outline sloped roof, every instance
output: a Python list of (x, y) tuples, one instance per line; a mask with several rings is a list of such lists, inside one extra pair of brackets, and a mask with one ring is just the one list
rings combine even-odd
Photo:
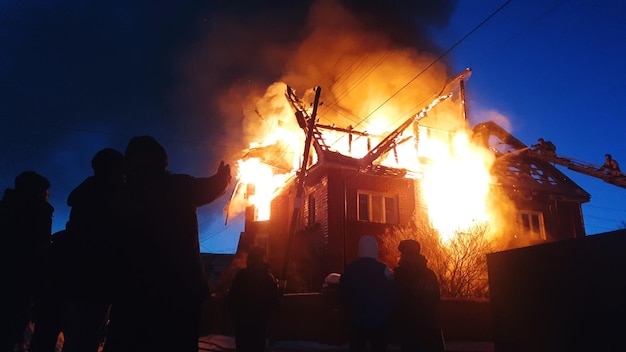
[[(498, 186), (507, 188), (525, 197), (533, 197), (539, 194), (546, 195), (555, 198), (564, 199), (584, 203), (590, 201), (590, 194), (583, 189), (549, 162), (535, 157), (533, 153), (526, 153), (530, 148), (493, 121), (478, 124), (474, 128), (474, 138), (483, 140), (486, 146), (496, 154), (496, 160), (492, 168), (492, 172)], [(353, 168), (362, 172), (379, 175), (402, 177), (406, 176), (406, 170), (369, 164), (365, 165), (361, 159), (352, 158), (339, 153), (324, 150), (320, 158), (320, 162), (309, 169), (308, 173), (315, 174), (322, 169), (329, 167)]]
[(533, 153), (526, 153), (530, 148), (494, 122), (490, 121), (474, 126), (474, 132), (476, 137), (481, 139), (496, 155), (496, 160), (493, 166), (492, 171), (499, 185), (526, 192), (532, 195), (538, 192), (547, 193), (553, 196), (565, 198), (584, 203), (590, 201), (590, 194), (583, 189), (550, 163), (533, 156)]
[[(497, 159), (492, 168), (492, 173), (495, 177), (497, 185), (509, 188), (526, 198), (540, 194), (552, 197), (584, 203), (590, 201), (590, 194), (583, 189), (549, 162), (538, 158), (531, 153), (524, 153), (531, 149), (493, 121), (478, 124), (474, 128), (474, 138), (495, 153)], [(293, 107), (299, 125), (312, 143), (319, 158), (317, 163), (309, 168), (307, 174), (316, 173), (321, 169), (330, 167), (349, 168), (381, 175), (390, 175), (404, 177), (406, 170), (376, 166), (374, 162), (398, 144), (400, 135), (404, 130), (418, 121), (440, 102), (449, 98), (451, 94), (440, 96), (418, 114), (409, 118), (386, 137), (363, 157), (358, 159), (331, 151), (316, 123), (317, 99), (314, 107), (313, 114), (309, 115), (304, 105), (295, 95), (294, 91), (288, 87), (286, 96)], [(460, 81), (469, 73), (465, 72), (450, 83)], [(343, 132), (354, 133), (351, 127)], [(319, 87), (316, 91), (316, 99), (319, 98)]]

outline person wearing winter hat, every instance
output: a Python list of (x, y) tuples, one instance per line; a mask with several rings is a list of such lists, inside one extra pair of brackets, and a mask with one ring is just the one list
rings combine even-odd
[(14, 183), (14, 188), (7, 188), (0, 202), (0, 232), (2, 236), (3, 254), (0, 258), (0, 277), (3, 283), (5, 294), (0, 307), (0, 323), (2, 327), (0, 334), (0, 351), (11, 351), (16, 348), (23, 348), (25, 342), (23, 337), (25, 329), (33, 315), (32, 307), (40, 297), (47, 277), (46, 271), (51, 244), (52, 219), (54, 211), (53, 205), (48, 203), (50, 183), (46, 177), (34, 171), (25, 171), (16, 176)]
[(152, 136), (144, 135), (131, 138), (123, 154), (126, 162), (127, 191), (132, 199), (131, 206), (126, 206), (133, 214), (125, 228), (128, 232), (125, 241), (127, 265), (131, 269), (123, 280), (129, 280), (128, 290), (115, 299), (111, 306), (109, 330), (104, 348), (106, 352), (146, 351), (151, 350), (185, 352), (198, 351), (198, 323), (202, 317), (202, 303), (210, 298), (208, 279), (199, 249), (197, 209), (214, 201), (225, 194), (231, 180), (230, 166), (221, 161), (214, 175), (206, 177), (197, 177), (182, 173), (171, 173), (168, 169), (169, 159), (165, 148)]
[(388, 267), (382, 262), (378, 260), (378, 246), (375, 236), (362, 236), (359, 241), (359, 257), (347, 265), (340, 279), (339, 286), (339, 292), (341, 300), (347, 311), (349, 323), (349, 344), (351, 352), (365, 351), (369, 342), (371, 352), (379, 352), (386, 351), (389, 341), (389, 330), (393, 311), (394, 291), (393, 275)]
[[(121, 215), (120, 204), (127, 204), (124, 187), (125, 179), (125, 160), (123, 154), (116, 149), (107, 147), (96, 152), (91, 160), (92, 175), (88, 176), (71, 191), (67, 198), (67, 205), (71, 207), (66, 229), (54, 234), (53, 238), (55, 273), (54, 283), (50, 289), (48, 319), (35, 330), (33, 341), (43, 332), (44, 346), (42, 350), (54, 349), (59, 329), (63, 331), (64, 342), (63, 351), (98, 352), (105, 337), (104, 333), (108, 318), (108, 312), (114, 291), (124, 292), (126, 285), (112, 285), (128, 269), (119, 265), (120, 249), (126, 247), (126, 238), (122, 230), (124, 222)], [(63, 316), (63, 321), (59, 322), (58, 316)]]
[(405, 254), (409, 256), (415, 256), (420, 254), (421, 250), (421, 246), (419, 242), (415, 240), (409, 240), (411, 239), (407, 240), (403, 240), (399, 243), (398, 250), (399, 250), (401, 254)]
[(247, 253), (246, 268), (240, 269), (235, 275), (228, 293), (227, 300), (229, 312), (232, 318), (235, 332), (235, 345), (237, 352), (260, 352), (265, 351), (271, 322), (277, 313), (279, 293), (277, 281), (271, 272), (269, 266), (265, 260), (265, 248), (259, 247), (254, 247)]
[(440, 289), (436, 274), (428, 267), (426, 258), (420, 253), (421, 249), (420, 243), (415, 240), (402, 240), (397, 248), (401, 254), (398, 266), (394, 268), (394, 276), (398, 291), (398, 303), (395, 322), (397, 327), (401, 347), (403, 352), (418, 352), (422, 351), (435, 352), (444, 351), (443, 338), (437, 324), (436, 313), (440, 299)]

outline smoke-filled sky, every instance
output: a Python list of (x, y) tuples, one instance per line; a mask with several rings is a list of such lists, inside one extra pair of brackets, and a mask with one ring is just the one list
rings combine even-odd
[[(168, 150), (171, 171), (206, 177), (214, 173), (221, 158), (232, 164), (243, 155), (248, 144), (267, 126), (266, 113), (253, 104), (276, 81), (286, 82), (301, 92), (316, 85), (322, 87), (322, 100), (351, 118), (364, 117), (368, 112), (354, 110), (360, 101), (352, 102), (346, 84), (349, 70), (359, 64), (372, 70), (365, 80), (388, 80), (387, 84), (376, 83), (377, 92), (388, 98), (401, 86), (414, 79), (405, 91), (423, 99), (439, 90), (446, 80), (470, 67), (473, 73), (467, 82), (468, 116), (471, 123), (494, 119), (529, 146), (540, 136), (555, 143), (559, 153), (584, 161), (601, 164), (605, 153), (610, 153), (626, 167), (623, 121), (626, 110), (619, 97), (626, 72), (622, 57), (626, 26), (622, 18), (626, 5), (615, 1), (430, 0), (398, 1), (322, 0), (314, 1), (133, 1), (126, 3), (69, 0), (47, 1), (3, 0), (0, 12), (0, 187), (12, 187), (14, 177), (23, 170), (36, 170), (50, 179), (55, 231), (64, 228), (69, 209), (64, 202), (69, 192), (91, 173), (90, 158), (99, 150), (108, 146), (123, 151), (130, 137), (147, 134), (155, 136)], [(583, 208), (588, 235), (623, 227), (626, 220), (626, 190), (568, 170), (561, 170), (593, 196)], [(227, 196), (199, 211), (203, 252), (234, 252), (242, 218), (229, 218), (227, 227), (223, 210)]]

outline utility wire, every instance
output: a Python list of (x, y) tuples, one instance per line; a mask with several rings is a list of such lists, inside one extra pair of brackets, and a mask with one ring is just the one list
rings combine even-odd
[[(553, 12), (562, 5), (569, 0), (561, 0), (561, 1), (557, 3), (545, 11), (538, 17), (536, 18), (521, 29), (509, 37), (509, 39), (508, 37), (504, 43), (507, 43), (519, 36), (530, 28), (538, 23), (546, 17), (549, 13)], [(491, 52), (493, 51), (489, 51), (487, 52)]]
[(607, 207), (597, 206), (589, 204), (584, 204), (583, 206), (591, 208), (602, 209), (606, 210), (617, 211), (626, 213), (626, 209), (621, 209), (617, 208)]
[(384, 62), (390, 57), (392, 53), (392, 49), (390, 49), (381, 57), (365, 72), (345, 91), (342, 93), (337, 95), (337, 100), (341, 99), (347, 95), (361, 83)]
[(433, 61), (411, 79), (387, 99), (380, 104), (380, 105), (364, 118), (357, 126), (360, 125), (373, 116), (379, 109), (396, 96), (409, 85), (413, 82), (433, 66), (446, 56), (453, 50), (481, 27), (503, 9), (513, 0), (508, 0), (488, 16), (454, 44), (440, 55)]
[[(376, 108), (365, 117), (358, 122), (353, 128), (360, 126), (370, 118), (381, 108), (392, 99), (437, 63), (449, 54), (453, 50), (492, 18), (507, 6), (512, 0), (508, 0), (499, 7), (461, 38), (418, 73)], [(383, 59), (375, 64), (373, 68), (366, 72), (366, 76), (383, 63), (382, 62), (390, 55), (385, 55)], [(339, 142), (337, 139), (333, 145)], [(445, 83), (442, 88), (445, 88)]]
[(321, 81), (322, 83), (330, 73), (332, 69), (334, 69), (337, 65), (347, 54), (352, 48), (356, 44), (357, 40), (356, 38), (353, 38), (350, 44), (347, 48), (328, 69), (321, 77), (318, 81), (319, 81), (321, 85)]
[[(207, 235), (205, 235), (201, 236), (200, 241), (200, 242), (204, 242), (211, 239), (228, 230), (233, 226), (233, 223), (240, 218), (245, 215), (245, 212), (239, 212), (232, 220), (231, 218), (230, 224), (226, 225), (221, 229)], [(208, 221), (211, 223), (214, 221), (210, 220)]]

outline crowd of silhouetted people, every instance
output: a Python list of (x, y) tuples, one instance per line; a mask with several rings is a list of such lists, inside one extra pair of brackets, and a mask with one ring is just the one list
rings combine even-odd
[(340, 297), (348, 318), (348, 342), (350, 352), (385, 352), (393, 339), (398, 342), (403, 352), (444, 352), (443, 336), (437, 322), (437, 311), (440, 300), (440, 288), (436, 274), (427, 265), (427, 261), (421, 252), (421, 246), (418, 241), (410, 239), (402, 240), (399, 244), (398, 249), (400, 256), (397, 266), (392, 269), (378, 259), (378, 244), (375, 236), (362, 236), (359, 241), (358, 258), (347, 265), (339, 279), (339, 289)]
[[(52, 234), (53, 206), (48, 202), (50, 183), (46, 177), (34, 171), (26, 171), (16, 176), (13, 188), (7, 188), (0, 203), (0, 228), (3, 238), (0, 272), (5, 291), (0, 303), (0, 352), (27, 351), (34, 352), (51, 352), (56, 350), (59, 333), (63, 333), (63, 352), (85, 352), (103, 350), (108, 352), (131, 351), (198, 351), (198, 328), (202, 302), (209, 297), (208, 277), (199, 251), (197, 208), (213, 201), (225, 192), (231, 180), (230, 166), (221, 162), (216, 173), (208, 178), (168, 172), (168, 156), (164, 147), (150, 135), (131, 138), (124, 153), (111, 148), (98, 151), (92, 159), (93, 175), (87, 178), (68, 195), (67, 203), (71, 208), (68, 222), (62, 231)], [(33, 326), (31, 337), (23, 336), (29, 324)]]
[[(52, 234), (53, 207), (48, 202), (50, 183), (46, 177), (33, 171), (22, 172), (15, 178), (14, 187), (6, 189), (0, 204), (0, 229), (3, 239), (0, 273), (5, 290), (4, 298), (0, 299), (0, 352), (52, 352), (58, 350), (59, 335), (63, 335), (62, 352), (115, 352), (158, 351), (197, 352), (203, 302), (210, 298), (208, 277), (199, 249), (197, 208), (215, 200), (225, 192), (231, 180), (230, 166), (222, 161), (214, 175), (205, 178), (168, 172), (168, 152), (151, 135), (131, 138), (123, 153), (112, 148), (101, 149), (93, 157), (91, 163), (93, 173), (73, 189), (66, 200), (71, 213), (64, 229)], [(396, 330), (403, 351), (443, 351), (443, 343), (435, 319), (439, 298), (439, 286), (435, 275), (427, 266), (417, 241), (404, 239), (398, 247), (401, 256), (397, 266), (391, 269), (378, 260), (378, 245), (375, 236), (361, 236), (359, 244), (359, 257), (347, 265), (336, 284), (342, 308), (348, 318), (348, 340), (351, 352), (366, 351), (366, 345), (373, 352), (387, 351), (392, 327)], [(233, 324), (237, 352), (263, 352), (267, 346), (269, 325), (279, 306), (279, 286), (265, 259), (265, 248), (253, 247), (248, 251), (246, 265), (235, 274), (227, 296), (227, 306)]]

